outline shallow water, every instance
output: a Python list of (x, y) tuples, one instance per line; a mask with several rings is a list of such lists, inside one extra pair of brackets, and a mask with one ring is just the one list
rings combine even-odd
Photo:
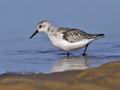
[(42, 34), (43, 33), (36, 35), (33, 39), (29, 39), (30, 35), (32, 34), (34, 30), (15, 30), (1, 29), (0, 32), (0, 73), (11, 72), (33, 72), (37, 73), (42, 72), (46, 73), (55, 72), (59, 72), (67, 70), (81, 70), (93, 67), (97, 67), (108, 62), (111, 62), (120, 60), (120, 31), (119, 31), (116, 29), (110, 30), (106, 28), (103, 29), (99, 28), (86, 28), (86, 31), (94, 33), (101, 32), (105, 33), (105, 37), (94, 42), (88, 47), (87, 54), (89, 54), (85, 57), (81, 56), (82, 53), (84, 49), (72, 51), (71, 54), (72, 55), (68, 58), (66, 57), (66, 53), (63, 51), (53, 47), (46, 35)]

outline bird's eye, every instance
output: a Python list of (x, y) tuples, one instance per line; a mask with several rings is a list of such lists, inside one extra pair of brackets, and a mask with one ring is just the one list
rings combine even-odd
[(43, 26), (39, 25), (39, 29), (40, 28)]

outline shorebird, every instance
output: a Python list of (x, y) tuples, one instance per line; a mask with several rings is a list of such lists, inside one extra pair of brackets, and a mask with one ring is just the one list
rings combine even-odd
[(82, 30), (73, 28), (58, 27), (56, 26), (51, 24), (49, 21), (46, 20), (42, 21), (38, 23), (36, 31), (30, 36), (30, 39), (37, 34), (37, 33), (42, 32), (46, 34), (47, 34), (47, 35), (54, 46), (63, 50), (67, 52), (67, 56), (71, 55), (68, 53), (72, 50), (78, 49), (85, 48), (85, 49), (82, 55), (85, 56), (86, 56), (86, 51), (88, 47), (89, 44), (94, 41), (100, 38), (104, 37), (104, 34), (91, 34), (87, 33)]

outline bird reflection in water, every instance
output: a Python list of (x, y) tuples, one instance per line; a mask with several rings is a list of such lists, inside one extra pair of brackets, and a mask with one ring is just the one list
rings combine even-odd
[(54, 64), (52, 69), (51, 72), (60, 72), (64, 71), (77, 70), (84, 70), (88, 68), (89, 68), (89, 61), (88, 63), (89, 59), (90, 58), (86, 57), (80, 56), (82, 57), (65, 57), (61, 60), (57, 60), (59, 61)]

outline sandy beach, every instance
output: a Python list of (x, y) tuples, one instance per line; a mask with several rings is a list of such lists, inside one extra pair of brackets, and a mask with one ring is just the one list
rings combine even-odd
[(0, 75), (0, 90), (119, 90), (120, 88), (120, 62), (110, 62), (112, 63), (105, 64), (98, 68), (93, 68), (85, 70), (68, 71), (46, 74), (38, 73), (40, 74), (21, 74), (7, 73)]

